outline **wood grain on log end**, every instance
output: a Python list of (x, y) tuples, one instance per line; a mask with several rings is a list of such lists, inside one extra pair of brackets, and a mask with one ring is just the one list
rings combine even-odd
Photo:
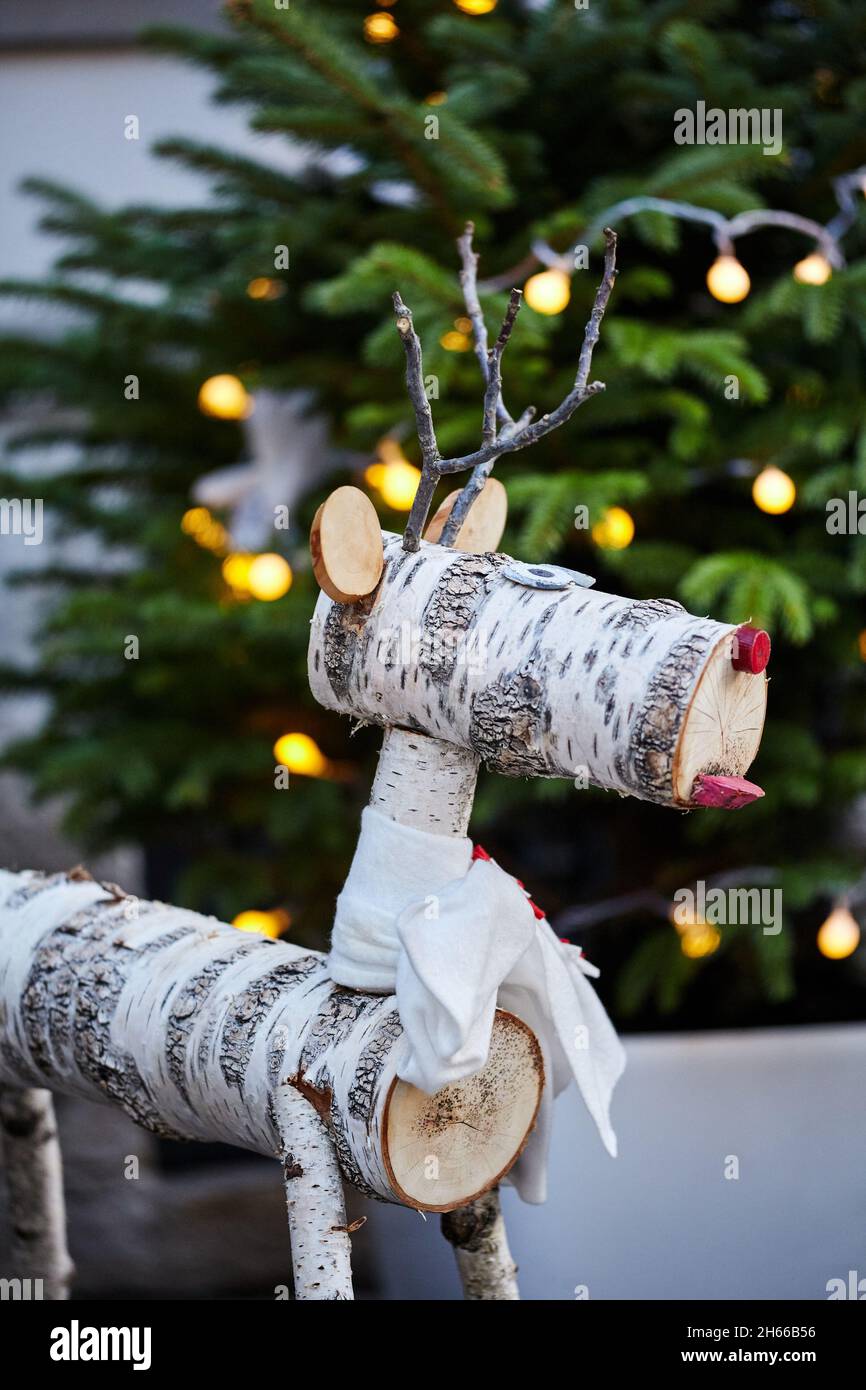
[(702, 775), (696, 779), (692, 793), (692, 803), (700, 806), (732, 810), (740, 808), (764, 796), (763, 789), (741, 777)]
[(383, 545), (380, 524), (372, 501), (356, 487), (344, 486), (335, 490), (317, 510), (310, 531), (310, 550), (314, 574), (320, 587), (335, 603), (353, 603), (373, 592), (381, 578), (384, 561)]
[[(497, 551), (505, 528), (508, 506), (506, 490), (501, 482), (493, 478), (488, 478), (481, 491), (474, 501), (453, 542), (451, 548), (478, 554)], [(438, 543), (453, 508), (463, 489), (457, 489), (446, 497), (434, 515), (424, 533), (424, 540), (430, 543)]]
[(675, 802), (681, 806), (711, 804), (695, 800), (693, 793), (697, 777), (741, 780), (757, 754), (765, 721), (768, 683), (765, 674), (754, 675), (736, 669), (732, 663), (732, 638), (729, 633), (717, 643), (705, 666), (683, 719), (673, 763), (672, 780)]
[(487, 1064), (481, 1071), (430, 1096), (399, 1079), (393, 1085), (385, 1108), (382, 1150), (388, 1176), (398, 1200), (419, 1210), (444, 1213), (466, 1205), (496, 1186), (518, 1158), (534, 1128), (544, 1083), (544, 1067), (540, 1047), (532, 1030), (519, 1018), (505, 1010), (497, 1010)]

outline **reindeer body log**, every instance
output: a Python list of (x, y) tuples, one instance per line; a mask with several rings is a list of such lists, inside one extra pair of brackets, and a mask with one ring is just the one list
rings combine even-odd
[[(0, 1047), (0, 1087), (40, 1087), (117, 1105), (144, 1127), (167, 1137), (226, 1142), (274, 1157), (287, 1147), (273, 1103), (283, 1087), (292, 1086), (311, 1101), (330, 1132), (344, 1176), (366, 1195), (435, 1211), (451, 1210), (492, 1187), (518, 1156), (534, 1119), (542, 1086), (536, 1039), (526, 1025), (501, 1010), (497, 1017), (488, 1067), (478, 1076), (429, 1097), (395, 1076), (406, 1046), (393, 996), (344, 990), (329, 979), (325, 957), (288, 943), (249, 935), (189, 911), (119, 896), (93, 881), (0, 872), (0, 1011), (5, 1019)], [(425, 1180), (422, 1163), (434, 1155), (440, 1180)], [(503, 1154), (503, 1136), (514, 1134), (512, 1149)], [(484, 1143), (495, 1133), (499, 1147)]]
[(385, 534), (385, 570), (376, 592), (359, 604), (341, 605), (320, 594), (312, 624), (308, 671), (313, 695), (326, 707), (370, 721), (419, 731), (471, 751), (492, 769), (510, 776), (585, 777), (593, 784), (666, 805), (688, 808), (700, 773), (740, 777), (752, 762), (760, 741), (766, 703), (766, 677), (735, 670), (730, 656), (736, 628), (691, 615), (671, 600), (637, 601), (597, 592), (557, 567), (520, 564), (501, 554), (467, 554), (424, 542), (417, 553), (405, 552), (398, 537)]

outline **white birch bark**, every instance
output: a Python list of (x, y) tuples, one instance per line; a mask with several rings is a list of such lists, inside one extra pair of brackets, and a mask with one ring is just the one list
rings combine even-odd
[(273, 1113), (280, 1141), (280, 1156), (283, 1166), (293, 1267), (295, 1299), (310, 1301), (353, 1300), (350, 1233), (347, 1223), (341, 1174), (333, 1144), (323, 1122), (311, 1101), (288, 1082), (276, 1088), (273, 1094)]
[(3, 1088), (0, 1092), (0, 1131), (11, 1218), (11, 1254), (14, 1277), (32, 1281), (42, 1281), (42, 1297), (50, 1301), (68, 1300), (73, 1267), (66, 1243), (66, 1224), (61, 1155), (52, 1100), (49, 1091), (33, 1089), (14, 1090)]
[(517, 1276), (518, 1270), (510, 1251), (505, 1225), (500, 1206), (498, 1189), (494, 1188), (468, 1205), (442, 1216), (441, 1221), (443, 1235), (454, 1248), (465, 1299), (469, 1301), (518, 1301), (520, 1297)]
[(384, 534), (385, 569), (376, 593), (355, 605), (340, 605), (320, 593), (312, 623), (308, 665), (312, 693), (325, 707), (388, 726), (400, 726), (466, 749), (495, 771), (514, 776), (585, 777), (591, 783), (666, 805), (689, 806), (695, 777), (702, 771), (741, 777), (757, 752), (766, 700), (766, 678), (735, 671), (730, 660), (733, 627), (690, 615), (672, 600), (630, 600), (579, 586), (557, 567), (518, 564), (502, 554), (474, 555), (424, 543), (416, 554), (404, 551), (399, 537)]

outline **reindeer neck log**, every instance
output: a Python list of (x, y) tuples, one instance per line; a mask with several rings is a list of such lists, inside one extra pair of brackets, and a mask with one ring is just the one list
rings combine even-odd
[[(385, 534), (383, 577), (372, 596), (354, 605), (337, 604), (320, 593), (311, 626), (308, 675), (314, 696), (323, 706), (365, 720), (422, 734), (451, 745), (506, 776), (571, 777), (681, 810), (702, 804), (741, 805), (763, 793), (742, 780), (759, 747), (767, 698), (766, 675), (734, 664), (736, 628), (689, 614), (672, 600), (631, 600), (585, 588), (585, 577), (557, 567), (521, 564), (502, 554), (467, 554), (422, 542), (418, 553), (404, 551), (399, 537)], [(396, 798), (398, 774), (383, 769), (376, 783)], [(719, 784), (731, 795), (714, 795)]]

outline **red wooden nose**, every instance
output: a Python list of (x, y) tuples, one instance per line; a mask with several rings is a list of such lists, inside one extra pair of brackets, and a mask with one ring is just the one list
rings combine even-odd
[(758, 674), (765, 670), (771, 654), (771, 643), (769, 635), (766, 631), (745, 624), (738, 629), (733, 638), (732, 663), (734, 669), (752, 674)]
[(738, 809), (763, 796), (765, 792), (756, 784), (752, 783), (741, 777), (700, 774), (696, 777), (692, 790), (691, 802), (695, 805), (731, 810)]

